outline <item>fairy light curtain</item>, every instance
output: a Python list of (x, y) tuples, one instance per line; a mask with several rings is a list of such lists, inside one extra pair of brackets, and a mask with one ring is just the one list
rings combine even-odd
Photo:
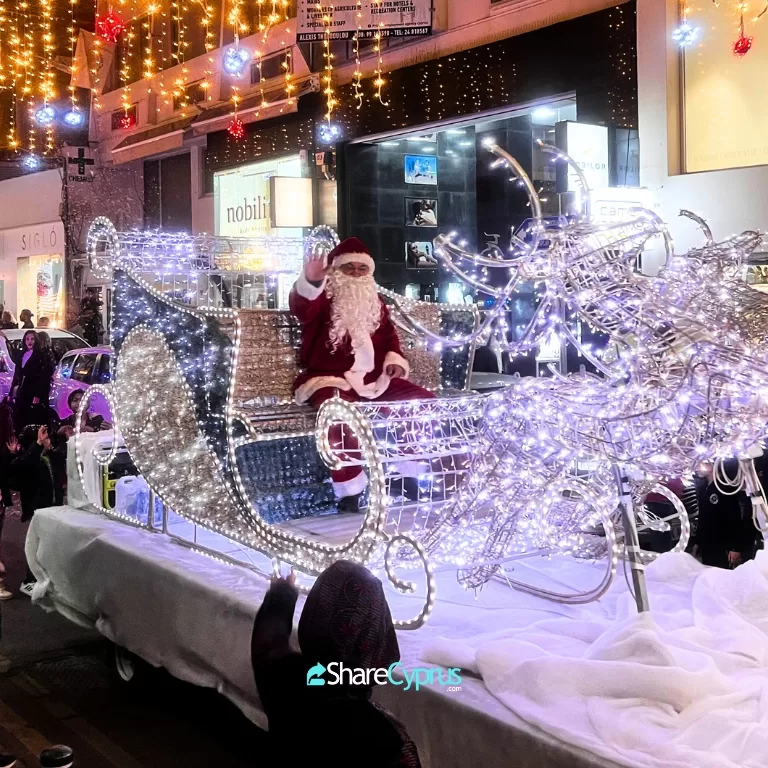
[(84, 105), (76, 81), (70, 77), (75, 72), (77, 33), (78, 27), (93, 24), (92, 5), (78, 0), (22, 0), (18, 2), (3, 0), (0, 4), (0, 147), (24, 158), (24, 165), (32, 169), (39, 167), (44, 156), (53, 154), (58, 144), (57, 134), (65, 132), (71, 137), (79, 138), (76, 133), (85, 124)]

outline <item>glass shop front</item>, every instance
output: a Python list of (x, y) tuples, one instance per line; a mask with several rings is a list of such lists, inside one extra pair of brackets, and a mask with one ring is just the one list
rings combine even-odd
[(210, 275), (203, 276), (201, 290), (210, 304), (238, 308), (286, 308), (290, 288), (300, 272), (303, 261), (303, 239), (316, 223), (322, 205), (318, 198), (312, 159), (315, 105), (300, 103), (299, 112), (247, 126), (244, 140), (234, 141), (225, 131), (209, 134), (204, 157), (205, 191), (214, 198), (214, 233), (220, 237), (254, 238), (244, 252), (216, 254), (215, 268)]
[[(339, 122), (346, 140), (337, 146), (339, 234), (359, 236), (376, 258), (378, 283), (416, 300), (477, 304), (481, 310), (492, 303), (491, 298), (462, 283), (439, 263), (432, 244), (437, 235), (452, 233), (468, 251), (488, 255), (508, 251), (513, 236), (524, 236), (532, 212), (525, 190), (503, 168), (493, 166), (495, 158), (486, 145), (492, 141), (516, 159), (534, 183), (548, 227), (559, 227), (581, 202), (575, 176), (540, 149), (540, 141), (567, 151), (579, 164), (592, 190), (637, 186), (639, 163), (635, 53), (635, 6), (632, 2), (572, 20), (389, 73), (385, 107), (340, 114)], [(576, 370), (587, 361), (553, 343), (543, 344), (536, 357), (501, 362), (502, 372), (541, 375), (554, 368)], [(538, 306), (540, 285), (526, 284), (516, 293), (507, 320), (510, 341), (520, 335)], [(506, 282), (502, 270), (478, 271), (475, 278)], [(574, 321), (572, 330), (588, 344), (599, 343)]]
[[(494, 162), (496, 158), (486, 147), (491, 142), (508, 151), (527, 170), (538, 194), (547, 227), (559, 227), (581, 205), (578, 182), (540, 148), (539, 141), (567, 149), (581, 166), (593, 190), (610, 186), (609, 130), (604, 126), (579, 123), (576, 98), (569, 96), (435, 128), (357, 141), (346, 147), (345, 203), (351, 228), (377, 256), (377, 282), (409, 298), (435, 302), (477, 304), (481, 311), (494, 302), (489, 296), (461, 282), (441, 265), (434, 251), (434, 238), (439, 234), (454, 233), (454, 239), (471, 252), (488, 256), (509, 251), (512, 236), (525, 238), (531, 215), (530, 200), (519, 182)], [(551, 365), (558, 369), (590, 367), (577, 351), (567, 353), (555, 339), (541, 347), (536, 357), (496, 363), (507, 372), (519, 372), (523, 375), (547, 375)], [(519, 337), (538, 305), (541, 287), (528, 282), (516, 294), (508, 319), (510, 341)], [(507, 271), (484, 268), (469, 271), (483, 281), (506, 282)], [(587, 343), (597, 343), (578, 323), (571, 329)]]

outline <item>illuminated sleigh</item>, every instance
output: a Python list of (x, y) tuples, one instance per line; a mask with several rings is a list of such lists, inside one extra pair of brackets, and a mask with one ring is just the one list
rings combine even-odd
[[(107, 220), (98, 219), (88, 232), (92, 267), (113, 276), (112, 341), (116, 356), (114, 383), (95, 389), (110, 399), (120, 436), (138, 469), (164, 507), (163, 515), (148, 514), (141, 524), (179, 538), (183, 543), (269, 569), (284, 561), (307, 575), (316, 575), (340, 558), (383, 567), (397, 589), (412, 592), (416, 586), (396, 578), (394, 555), (408, 549), (423, 575), (424, 603), (416, 617), (396, 623), (406, 629), (422, 625), (434, 603), (434, 585), (427, 556), (412, 534), (414, 520), (435, 499), (444, 501), (462, 480), (482, 398), (466, 390), (474, 348), (431, 350), (420, 341), (418, 328), (429, 327), (436, 333), (472, 333), (478, 324), (475, 308), (405, 301), (385, 291), (415, 381), (438, 392), (435, 400), (387, 404), (352, 404), (333, 397), (318, 411), (293, 403), (290, 389), (297, 373), (300, 327), (287, 310), (192, 306), (199, 296), (222, 298), (256, 278), (220, 266), (254, 264), (254, 250), (271, 248), (271, 243), (142, 233), (117, 233)], [(362, 465), (370, 478), (367, 505), (360, 515), (337, 515), (327, 467), (346, 463)], [(339, 422), (358, 439), (355, 451), (341, 457), (328, 448), (328, 429)], [(294, 242), (300, 261), (305, 247), (328, 249), (334, 244), (328, 231), (314, 234), (308, 243)], [(414, 470), (415, 498), (409, 500), (405, 491), (414, 489), (397, 468), (407, 463)], [(419, 474), (430, 474), (429, 504), (424, 506), (425, 489)], [(114, 450), (97, 458), (102, 464), (111, 460)]]

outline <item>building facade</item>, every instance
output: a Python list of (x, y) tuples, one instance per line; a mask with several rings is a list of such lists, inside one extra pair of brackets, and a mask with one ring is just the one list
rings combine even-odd
[[(439, 298), (441, 280), (435, 269), (408, 268), (407, 251), (443, 231), (457, 230), (478, 249), (508, 243), (511, 231), (525, 219), (525, 205), (487, 172), (482, 140), (496, 133), (544, 188), (554, 187), (554, 174), (534, 147), (534, 139), (553, 140), (556, 122), (575, 121), (605, 126), (605, 184), (636, 184), (637, 161), (634, 3), (483, 1), (476, 3), (434, 2), (430, 36), (382, 39), (378, 54), (368, 41), (331, 41), (334, 110), (328, 121), (327, 59), (321, 42), (297, 42), (297, 18), (289, 18), (234, 43), (224, 34), (225, 45), (122, 87), (111, 74), (113, 89), (101, 94), (92, 118), (92, 136), (100, 164), (131, 167), (143, 177), (145, 226), (242, 236), (268, 230), (267, 218), (249, 215), (255, 200), (265, 197), (266, 178), (277, 173), (313, 178), (312, 220), (364, 238), (383, 266), (384, 283), (424, 298)], [(435, 178), (422, 185), (405, 176), (406, 154), (415, 158), (406, 162), (441, 166)], [(232, 49), (247, 51), (251, 56), (240, 77), (231, 77), (225, 66)], [(244, 135), (231, 136), (235, 97)], [(426, 206), (421, 226), (413, 226), (415, 206)], [(244, 210), (243, 221), (226, 220), (239, 204)], [(552, 214), (561, 213), (560, 198), (550, 197)], [(183, 72), (184, 89), (171, 88)], [(376, 88), (376, 73), (383, 73), (384, 86)]]
[[(669, 223), (679, 251), (702, 244), (701, 234), (689, 220), (678, 218), (680, 208), (691, 210), (707, 219), (716, 240), (744, 230), (768, 230), (768, 140), (768, 119), (760, 89), (768, 63), (768, 54), (765, 44), (768, 27), (764, 18), (754, 23), (749, 17), (745, 36), (755, 42), (740, 56), (734, 51), (739, 35), (739, 18), (735, 4), (689, 3), (688, 20), (695, 34), (688, 46), (682, 47), (672, 38), (681, 21), (679, 4), (673, 0), (637, 0), (638, 109), (641, 147), (640, 182), (650, 190), (660, 215)], [(766, 256), (756, 253), (755, 260), (764, 261)]]
[(60, 212), (62, 197), (62, 182), (60, 172), (55, 169), (0, 182), (0, 303), (17, 318), (22, 309), (30, 309), (36, 317), (47, 315), (56, 324), (63, 324), (66, 309), (65, 260), (65, 234)]

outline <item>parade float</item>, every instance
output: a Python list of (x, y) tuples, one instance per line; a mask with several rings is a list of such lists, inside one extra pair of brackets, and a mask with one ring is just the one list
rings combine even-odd
[[(110, 401), (117, 430), (108, 437), (77, 434), (73, 461), (89, 499), (93, 467), (109, 465), (118, 451), (127, 451), (151, 490), (149, 503), (128, 513), (100, 508), (110, 519), (73, 522), (103, 543), (107, 529), (127, 561), (117, 568), (139, 580), (155, 617), (133, 629), (114, 595), (104, 634), (152, 662), (199, 683), (200, 669), (177, 664), (194, 636), (210, 653), (202, 683), (216, 685), (240, 704), (253, 690), (245, 668), (224, 673), (256, 607), (242, 610), (237, 626), (222, 626), (223, 649), (188, 626), (186, 605), (213, 622), (217, 610), (231, 610), (246, 570), (267, 577), (289, 565), (298, 572), (301, 589), (333, 561), (344, 558), (363, 563), (391, 584), (397, 627), (420, 629), (446, 593), (441, 632), (454, 637), (461, 626), (488, 629), (457, 595), (464, 588), (480, 606), (486, 595), (498, 612), (497, 631), (520, 594), (568, 607), (600, 599), (616, 605), (618, 565), (631, 569), (630, 595), (641, 615), (650, 609), (644, 570), (658, 555), (640, 548), (638, 532), (679, 530), (672, 552), (685, 551), (690, 531), (686, 509), (663, 481), (690, 477), (703, 460), (713, 461), (718, 482), (730, 493), (742, 488), (751, 496), (755, 525), (764, 530), (766, 506), (753, 464), (768, 423), (768, 353), (764, 338), (768, 300), (742, 282), (742, 264), (762, 238), (751, 231), (717, 244), (700, 218), (704, 245), (678, 256), (664, 224), (653, 212), (638, 209), (621, 223), (597, 223), (591, 215), (588, 190), (579, 168), (558, 149), (544, 145), (555, 161), (570, 163), (582, 182), (582, 210), (543, 238), (542, 210), (535, 189), (520, 165), (499, 146), (488, 146), (498, 165), (528, 192), (533, 222), (508, 253), (470, 254), (449, 234), (437, 236), (434, 249), (446, 269), (493, 300), (489, 308), (421, 303), (384, 291), (415, 381), (436, 391), (435, 400), (394, 403), (329, 401), (316, 412), (291, 400), (301, 330), (286, 309), (232, 306), (233, 287), (278, 285), (298, 272), (303, 256), (332, 249), (335, 233), (320, 227), (302, 241), (243, 240), (143, 232), (118, 233), (105, 218), (94, 222), (87, 241), (93, 270), (111, 274), (114, 286), (111, 341), (117, 357), (113, 384), (91, 388)], [(595, 371), (521, 379), (487, 396), (470, 391), (469, 379), (475, 345), (491, 341), (512, 356), (533, 351), (554, 337), (576, 346)], [(327, 471), (352, 464), (364, 466), (369, 482), (368, 500), (360, 516), (337, 514)], [(516, 290), (527, 280), (539, 284), (541, 301), (527, 327), (511, 341), (506, 318)], [(31, 533), (44, 586), (55, 598), (57, 554), (45, 554), (47, 521)], [(525, 726), (499, 714), (497, 701), (488, 738), (509, 745), (533, 738)], [(656, 278), (636, 271), (637, 258), (653, 240), (662, 244), (667, 260)], [(608, 341), (602, 354), (586, 347), (573, 331), (573, 319), (603, 333)], [(199, 583), (218, 562), (235, 566), (226, 589)], [(668, 498), (671, 512), (660, 518), (643, 504), (650, 492)], [(430, 652), (408, 639), (406, 656), (445, 662), (445, 651)], [(121, 522), (150, 533), (135, 551), (119, 529)], [(451, 754), (450, 743), (421, 728), (433, 754)], [(736, 478), (725, 477), (720, 464), (732, 456), (740, 462)], [(339, 424), (354, 443), (332, 443), (328, 433)], [(529, 578), (534, 560), (547, 563), (547, 578)], [(527, 719), (563, 738), (563, 733), (531, 714)], [(590, 579), (575, 578), (574, 563), (583, 565)], [(481, 665), (475, 670), (502, 702)], [(148, 639), (147, 622), (163, 640)], [(480, 682), (475, 694), (492, 698)], [(470, 764), (455, 758), (438, 766)]]

